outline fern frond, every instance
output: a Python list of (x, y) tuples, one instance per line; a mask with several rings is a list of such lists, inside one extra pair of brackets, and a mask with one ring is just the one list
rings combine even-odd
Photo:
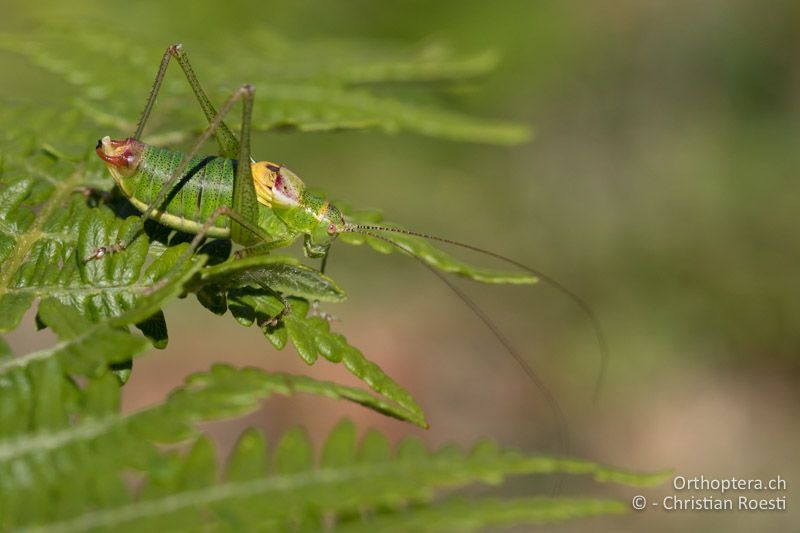
[(344, 291), (329, 277), (316, 270), (301, 264), (298, 260), (290, 256), (270, 255), (258, 255), (234, 261), (228, 261), (203, 269), (198, 279), (193, 282), (191, 288), (197, 290), (204, 288), (208, 291), (218, 291), (245, 286), (249, 284), (258, 286), (265, 285), (284, 295), (325, 302), (340, 302), (346, 298)]
[[(493, 284), (532, 284), (537, 282), (538, 278), (526, 272), (508, 272), (478, 267), (462, 261), (435, 247), (426, 239), (407, 234), (391, 232), (370, 231), (387, 238), (396, 243), (404, 250), (412, 253), (432, 267), (447, 273), (455, 274), (479, 282)], [(398, 247), (384, 240), (360, 233), (353, 232), (340, 234), (341, 241), (354, 245), (361, 245), (365, 243), (378, 252), (386, 254), (401, 251)], [(377, 210), (354, 210), (346, 206), (344, 210), (349, 221), (355, 224), (374, 225), (382, 227), (400, 229), (404, 229), (396, 224), (384, 222), (382, 214)]]
[[(132, 494), (124, 504), (103, 506), (60, 522), (39, 524), (49, 531), (138, 530), (222, 527), (282, 531), (303, 526), (311, 531), (332, 523), (344, 531), (359, 531), (386, 525), (387, 530), (398, 530), (440, 516), (449, 516), (437, 529), (429, 522), (430, 531), (473, 529), (493, 524), (566, 520), (571, 518), (624, 512), (623, 503), (606, 500), (535, 499), (498, 501), (492, 498), (438, 502), (436, 496), (443, 490), (451, 491), (478, 483), (496, 485), (511, 476), (560, 472), (589, 475), (600, 481), (623, 481), (631, 485), (647, 485), (663, 480), (666, 474), (636, 475), (586, 461), (530, 456), (512, 451), (502, 451), (488, 443), (479, 444), (468, 454), (449, 446), (429, 453), (418, 440), (406, 440), (392, 453), (385, 437), (372, 432), (359, 447), (355, 445), (355, 428), (347, 420), (334, 428), (319, 466), (315, 466), (309, 440), (302, 430), (291, 430), (285, 434), (270, 457), (266, 454), (264, 437), (252, 430), (245, 433), (232, 453), (225, 473), (220, 481), (214, 462), (213, 445), (206, 439), (199, 439), (186, 455), (165, 455), (165, 462), (137, 497)], [(331, 460), (331, 447), (339, 449), (336, 462)], [(387, 453), (376, 454), (369, 448), (377, 446)], [(465, 510), (456, 516), (454, 510)]]
[(260, 29), (245, 32), (240, 42), (225, 40), (216, 53), (221, 57), (240, 56), (243, 48), (250, 51), (234, 69), (240, 75), (257, 72), (266, 79), (324, 82), (332, 80), (344, 84), (354, 84), (400, 82), (452, 82), (468, 80), (488, 74), (497, 66), (500, 58), (498, 52), (488, 51), (468, 56), (459, 56), (441, 42), (427, 42), (418, 46), (402, 47), (385, 42), (355, 40), (339, 34), (335, 39), (321, 39), (310, 36), (299, 45), (284, 35)]
[[(230, 80), (255, 85), (257, 103), (254, 108), (254, 126), (261, 129), (292, 128), (302, 131), (375, 128), (388, 132), (405, 131), (454, 140), (501, 144), (516, 144), (526, 141), (531, 134), (525, 125), (479, 119), (434, 105), (427, 105), (382, 95), (376, 82), (406, 83), (424, 81), (453, 82), (485, 74), (496, 65), (498, 55), (488, 52), (471, 57), (456, 57), (443, 47), (429, 46), (416, 50), (398, 50), (369, 43), (351, 43), (337, 46), (310, 41), (292, 42), (263, 27), (249, 33), (233, 30), (229, 35), (218, 31), (212, 46), (207, 45), (204, 38), (184, 43), (212, 88), (230, 87)], [(91, 33), (78, 30), (78, 24), (86, 24), (85, 18), (69, 21), (78, 14), (70, 11), (57, 17), (41, 15), (41, 32), (0, 35), (0, 47), (23, 55), (41, 67), (80, 87), (85, 96), (79, 99), (88, 116), (103, 125), (121, 127), (129, 135), (161, 54), (168, 43), (144, 47), (138, 39), (130, 34), (131, 26), (111, 17), (95, 25)], [(172, 97), (191, 98), (185, 84), (172, 83), (162, 101), (162, 110), (168, 110), (173, 120), (178, 116), (195, 117)], [(214, 89), (213, 94), (222, 101), (227, 95)]]
[[(228, 308), (239, 324), (247, 327), (257, 324), (267, 339), (279, 350), (284, 348), (290, 339), (298, 354), (309, 365), (314, 364), (320, 355), (332, 363), (343, 364), (348, 371), (368, 385), (371, 389), (400, 407), (398, 413), (402, 418), (422, 427), (429, 427), (420, 407), (410, 394), (393, 380), (376, 364), (364, 357), (363, 353), (351, 345), (343, 335), (330, 331), (330, 323), (320, 316), (309, 315), (309, 302), (296, 298), (290, 298), (285, 302), (290, 306), (287, 313), (283, 302), (275, 296), (251, 287), (244, 287), (223, 291), (198, 293), (199, 301), (220, 315)], [(275, 324), (276, 317), (281, 318)]]
[[(241, 415), (257, 409), (263, 400), (275, 394), (288, 395), (303, 393), (350, 401), (400, 419), (404, 414), (395, 404), (376, 397), (360, 389), (288, 374), (273, 374), (254, 368), (238, 369), (225, 365), (214, 365), (210, 371), (194, 374), (162, 404), (127, 415), (119, 414), (119, 382), (108, 372), (95, 377), (84, 389), (70, 387), (70, 401), (64, 402), (64, 395), (46, 383), (35, 382), (30, 385), (40, 392), (36, 399), (42, 402), (27, 410), (19, 409), (13, 418), (21, 426), (15, 434), (4, 433), (0, 440), (0, 526), (26, 523), (28, 516), (62, 518), (70, 515), (70, 508), (46, 508), (48, 498), (67, 503), (75, 509), (87, 509), (104, 503), (103, 486), (121, 486), (121, 473), (129, 468), (145, 472), (155, 484), (164, 460), (152, 444), (180, 442), (197, 435), (196, 423)], [(62, 369), (47, 368), (47, 376), (51, 377), (50, 385), (58, 382), (71, 383)], [(129, 334), (118, 331), (117, 345), (124, 345)], [(75, 484), (84, 487), (81, 495), (69, 495)], [(7, 405), (8, 395), (0, 388), (3, 405)], [(213, 462), (209, 483), (215, 479)], [(102, 346), (107, 353), (114, 351)]]
[[(165, 301), (175, 297), (186, 280), (195, 275), (203, 261), (185, 264), (178, 274), (159, 289), (141, 298), (134, 306), (118, 316), (98, 322), (90, 322), (77, 311), (53, 298), (47, 298), (39, 305), (39, 318), (43, 324), (50, 326), (62, 340), (51, 348), (14, 358), (6, 353), (0, 362), (0, 491), (0, 527), (28, 517), (43, 515), (42, 508), (61, 513), (77, 504), (74, 488), (82, 483), (102, 486), (101, 494), (111, 502), (121, 491), (121, 479), (112, 480), (99, 476), (95, 479), (94, 468), (104, 471), (103, 458), (93, 456), (91, 445), (64, 451), (66, 444), (61, 435), (75, 431), (74, 422), (79, 417), (97, 425), (97, 419), (118, 409), (119, 380), (107, 370), (112, 363), (126, 361), (146, 350), (150, 344), (144, 339), (125, 332), (127, 325), (143, 321), (154, 314)], [(56, 475), (59, 466), (67, 469), (79, 461), (91, 462), (93, 468), (86, 468), (67, 483)], [(75, 375), (90, 378), (82, 390), (75, 381)], [(97, 495), (86, 487), (88, 497)], [(37, 444), (46, 453), (36, 453)]]
[(594, 516), (624, 514), (628, 511), (628, 507), (624, 502), (606, 499), (587, 499), (533, 497), (529, 498), (502, 499), (486, 498), (468, 500), (461, 498), (452, 498), (432, 506), (422, 506), (412, 507), (404, 512), (381, 513), (362, 521), (351, 520), (336, 527), (336, 533), (368, 533), (377, 531), (383, 533), (404, 533), (413, 531), (417, 533), (462, 532), (480, 531), (490, 527), (517, 526), (525, 524), (536, 525), (561, 522)]
[(410, 131), (418, 134), (458, 141), (466, 141), (493, 144), (516, 144), (527, 141), (530, 135), (527, 128), (499, 122), (480, 121), (459, 113), (443, 110), (429, 105), (413, 104), (363, 90), (290, 84), (263, 83), (266, 101), (272, 104), (259, 106), (254, 112), (254, 124), (263, 129), (272, 129), (278, 127), (292, 127), (302, 131), (326, 131), (342, 129), (378, 128), (387, 133)]
[[(135, 306), (118, 316), (98, 322), (89, 321), (73, 308), (63, 304), (53, 297), (43, 300), (38, 309), (38, 316), (43, 324), (52, 328), (62, 339), (55, 346), (15, 358), (7, 357), (0, 360), (0, 436), (13, 435), (25, 431), (62, 427), (68, 424), (74, 404), (70, 400), (77, 389), (68, 376), (100, 377), (111, 364), (124, 362), (144, 352), (150, 345), (145, 339), (128, 334), (124, 328), (131, 324), (140, 323), (159, 311), (161, 304), (179, 294), (183, 283), (193, 276), (202, 265), (202, 261), (186, 263), (176, 276), (158, 290), (141, 298)], [(176, 255), (171, 250), (168, 255)]]

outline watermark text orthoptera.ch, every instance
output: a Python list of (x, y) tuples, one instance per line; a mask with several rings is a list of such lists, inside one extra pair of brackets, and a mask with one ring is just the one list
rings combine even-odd
[[(661, 508), (666, 512), (685, 511), (787, 511), (787, 495), (788, 485), (786, 479), (779, 475), (771, 478), (761, 479), (732, 477), (728, 478), (713, 478), (702, 475), (690, 477), (678, 475), (673, 478), (672, 487), (673, 492), (662, 497), (648, 499), (642, 495), (637, 495), (632, 498), (631, 505), (634, 510), (642, 511), (648, 507)], [(741, 494), (732, 495), (733, 491)]]

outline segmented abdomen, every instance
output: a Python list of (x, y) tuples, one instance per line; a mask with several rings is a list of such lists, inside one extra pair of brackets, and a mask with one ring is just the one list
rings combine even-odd
[[(236, 164), (235, 160), (222, 157), (204, 156), (194, 156), (180, 179), (167, 195), (165, 200), (159, 207), (168, 214), (183, 221), (179, 228), (172, 217), (162, 217), (162, 222), (169, 226), (186, 231), (198, 230), (220, 205), (232, 207), (232, 189)], [(180, 152), (148, 145), (143, 153), (137, 172), (127, 180), (131, 199), (146, 205), (150, 205), (178, 167), (186, 154)], [(214, 223), (217, 228), (229, 228), (229, 217), (221, 217)]]

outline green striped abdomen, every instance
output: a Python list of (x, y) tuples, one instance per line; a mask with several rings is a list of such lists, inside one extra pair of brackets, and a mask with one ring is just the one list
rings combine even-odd
[[(157, 213), (151, 217), (172, 228), (192, 233), (198, 232), (219, 206), (232, 207), (232, 190), (236, 164), (235, 160), (222, 157), (204, 156), (195, 156), (186, 168), (182, 177), (169, 192)], [(178, 167), (185, 154), (177, 151), (146, 145), (136, 172), (129, 177), (123, 179), (122, 190), (140, 211), (144, 211), (153, 201)], [(224, 216), (217, 219), (208, 235), (216, 237), (229, 237), (229, 218)]]

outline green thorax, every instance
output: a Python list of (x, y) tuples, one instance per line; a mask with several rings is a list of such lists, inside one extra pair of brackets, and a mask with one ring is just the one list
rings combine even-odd
[(310, 233), (320, 224), (321, 214), (324, 216), (323, 210), (330, 204), (324, 198), (308, 191), (304, 191), (300, 196), (300, 200), (298, 204), (290, 207), (285, 207), (275, 204), (273, 208), (278, 216), (291, 228), (296, 231), (303, 233)]
[[(223, 157), (198, 155), (191, 159), (182, 177), (168, 194), (154, 218), (171, 228), (192, 233), (198, 232), (216, 209), (222, 206), (232, 207), (233, 187), (237, 161)], [(120, 177), (118, 183), (125, 194), (141, 212), (155, 200), (159, 192), (177, 169), (186, 153), (145, 144), (136, 172), (127, 177)], [(282, 223), (275, 224), (275, 216), (268, 207), (259, 204), (257, 225), (266, 229), (281, 230)], [(209, 233), (211, 237), (230, 238), (230, 218), (223, 216), (217, 219)]]

